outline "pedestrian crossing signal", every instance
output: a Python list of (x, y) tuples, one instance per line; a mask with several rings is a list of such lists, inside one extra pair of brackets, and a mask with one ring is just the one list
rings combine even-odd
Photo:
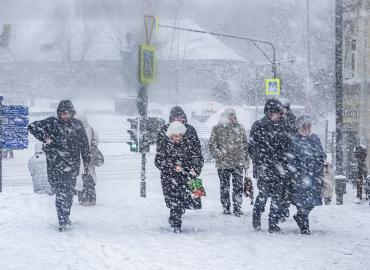
[(130, 151), (133, 152), (138, 152), (138, 147), (137, 143), (133, 142), (128, 142), (128, 143), (130, 147)]
[(273, 95), (277, 96), (280, 95), (280, 87), (281, 89), (280, 79), (267, 79), (265, 80), (266, 86), (266, 95)]

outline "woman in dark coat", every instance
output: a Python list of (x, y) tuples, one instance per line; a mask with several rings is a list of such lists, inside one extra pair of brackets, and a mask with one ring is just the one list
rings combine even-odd
[(181, 218), (185, 208), (186, 208), (187, 184), (191, 176), (196, 176), (200, 174), (203, 164), (203, 158), (200, 152), (186, 135), (187, 130), (184, 124), (178, 121), (173, 121), (168, 127), (166, 133), (166, 138), (162, 138), (161, 143), (157, 145), (157, 151), (155, 159), (155, 165), (161, 172), (162, 187), (167, 207), (170, 208), (170, 212), (169, 223), (176, 233), (181, 232), (182, 219)]
[[(188, 143), (192, 144), (192, 148), (196, 155), (200, 157), (200, 168), (203, 168), (204, 160), (202, 155), (201, 144), (196, 131), (194, 127), (188, 123), (186, 114), (180, 106), (174, 106), (170, 112), (169, 119), (169, 123), (163, 126), (159, 132), (157, 136), (157, 143), (156, 141), (157, 149), (157, 153), (164, 151), (163, 149), (167, 147), (169, 140), (168, 136), (165, 135), (171, 123), (175, 121), (179, 121), (185, 126), (186, 130), (184, 137)], [(167, 182), (167, 178), (163, 175), (161, 175), (161, 181), (164, 198), (167, 207), (169, 207), (169, 202), (168, 195), (166, 190)]]
[(309, 225), (309, 214), (314, 208), (314, 207), (322, 204), (322, 188), (323, 166), (325, 159), (325, 155), (319, 137), (315, 134), (312, 133), (312, 121), (310, 117), (306, 115), (304, 115), (297, 118), (296, 124), (297, 122), (298, 133), (292, 137), (292, 139), (289, 150), (289, 169), (292, 174), (293, 184), (292, 199), (293, 203), (297, 208), (297, 214), (293, 216), (299, 227), (302, 234), (310, 234)]

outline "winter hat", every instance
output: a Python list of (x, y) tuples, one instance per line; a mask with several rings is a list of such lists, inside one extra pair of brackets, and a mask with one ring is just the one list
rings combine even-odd
[(166, 132), (166, 136), (169, 137), (170, 137), (175, 134), (184, 134), (186, 133), (186, 129), (185, 125), (178, 121), (173, 121), (169, 126)]
[(179, 106), (175, 106), (171, 109), (169, 119), (169, 123), (173, 122), (174, 120), (175, 122), (174, 118), (178, 117), (182, 117), (184, 120), (184, 124), (188, 123), (187, 122), (187, 117), (185, 113), (181, 107)]
[(288, 109), (289, 111), (290, 109), (290, 103), (289, 99), (285, 98), (280, 98), (279, 100), (284, 108)]
[(264, 111), (265, 115), (273, 113), (281, 113), (283, 108), (283, 107), (280, 101), (276, 99), (268, 99), (265, 104)]
[(71, 101), (69, 100), (61, 100), (59, 104), (57, 110), (57, 114), (59, 118), (61, 112), (70, 112), (72, 115), (73, 118), (76, 114), (76, 111)]
[(312, 124), (312, 117), (308, 115), (302, 115), (298, 117), (297, 117), (296, 122), (296, 126), (299, 130), (304, 124)]
[(42, 150), (43, 146), (43, 143), (39, 142), (38, 141), (35, 145), (35, 154), (37, 154), (44, 153), (43, 148)]
[(219, 124), (226, 125), (230, 123), (230, 119), (229, 119), (231, 115), (236, 115), (236, 113), (234, 109), (232, 108), (226, 108), (222, 113), (220, 117)]

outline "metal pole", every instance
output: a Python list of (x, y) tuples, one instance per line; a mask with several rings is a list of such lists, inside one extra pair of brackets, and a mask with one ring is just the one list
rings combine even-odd
[(362, 36), (361, 41), (362, 41), (361, 50), (361, 57), (362, 61), (361, 66), (361, 80), (360, 103), (360, 117), (359, 121), (360, 127), (359, 129), (360, 133), (360, 143), (368, 148), (368, 140), (367, 142), (368, 130), (367, 126), (368, 124), (368, 85), (367, 81), (368, 71), (368, 63), (367, 65), (368, 57), (368, 21), (366, 13), (367, 9), (366, 5), (367, 1), (362, 0), (362, 4), (360, 10), (360, 35)]
[(328, 132), (329, 120), (325, 120), (325, 143), (324, 147), (325, 149), (325, 153), (327, 153), (328, 147)]
[(272, 46), (273, 57), (272, 62), (272, 73), (275, 80), (277, 77), (277, 73), (276, 58), (276, 53), (275, 48), (276, 47)]
[(336, 175), (343, 175), (343, 148), (342, 150), (343, 138), (342, 132), (343, 126), (343, 78), (342, 69), (343, 63), (342, 46), (342, 19), (343, 7), (342, 0), (336, 0), (335, 7), (335, 32), (336, 36), (335, 53), (335, 73), (336, 81), (335, 85), (336, 91)]
[(1, 143), (3, 139), (3, 134), (2, 111), (2, 97), (0, 97), (0, 192), (2, 192), (2, 162), (3, 154), (2, 143)]
[(310, 64), (311, 64), (310, 43), (310, 9), (309, 0), (307, 0), (307, 6), (306, 10), (307, 14), (307, 67), (308, 75), (309, 79), (311, 75), (311, 68)]
[(142, 153), (142, 161), (141, 168), (142, 166), (141, 173), (140, 190), (140, 196), (144, 198), (146, 197), (146, 153)]
[[(261, 40), (257, 39), (234, 35), (215, 32), (210, 32), (202, 30), (198, 30), (189, 28), (178, 27), (159, 24), (158, 27), (185, 31), (198, 33), (203, 34), (207, 34), (215, 36), (223, 37), (242, 40), (250, 41), (265, 57), (272, 65), (272, 73), (275, 79), (277, 77), (276, 64), (276, 49), (273, 43), (269, 41)], [(257, 43), (265, 44), (271, 46), (272, 50), (272, 55), (273, 53), (272, 59), (263, 51), (261, 47), (256, 44)]]
[[(147, 92), (147, 87), (146, 85), (142, 85), (139, 91), (138, 96), (137, 103), (138, 115), (139, 113), (138, 119), (140, 119), (138, 122), (138, 130), (139, 128), (138, 137), (139, 150), (142, 154), (141, 157), (141, 166), (140, 189), (140, 196), (145, 198), (146, 196), (146, 173), (145, 169), (146, 163), (146, 153), (144, 152), (147, 146), (146, 141), (145, 143), (146, 137), (145, 139), (146, 134), (147, 112), (148, 101)], [(140, 143), (140, 139), (141, 137), (141, 141)]]

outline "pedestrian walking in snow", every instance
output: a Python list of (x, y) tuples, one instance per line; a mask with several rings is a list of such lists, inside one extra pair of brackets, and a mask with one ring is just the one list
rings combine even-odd
[(259, 192), (254, 205), (253, 214), (253, 226), (256, 231), (261, 230), (261, 215), (264, 211), (267, 200), (271, 196), (271, 203), (269, 217), (269, 233), (281, 231), (278, 225), (279, 218), (281, 214), (280, 207), (282, 200), (282, 194), (286, 171), (283, 169), (286, 162), (286, 157), (289, 139), (282, 127), (282, 106), (281, 102), (275, 99), (270, 99), (266, 101), (264, 109), (265, 116), (261, 119), (255, 122), (251, 128), (250, 135), (249, 153), (253, 161), (254, 171), (257, 177), (257, 185)]
[(47, 169), (46, 156), (43, 150), (42, 149), (43, 145), (40, 141), (35, 144), (35, 153), (30, 159), (28, 163), (28, 168), (30, 172), (32, 178), (33, 188), (34, 192), (40, 194), (52, 194), (52, 191), (50, 185), (48, 181)]
[(97, 151), (96, 151), (99, 143), (99, 139), (97, 134), (94, 129), (90, 126), (89, 122), (85, 114), (79, 114), (78, 118), (82, 123), (85, 129), (87, 136), (91, 154), (91, 162), (88, 167), (88, 175), (84, 174), (80, 174), (77, 178), (77, 182), (82, 182), (82, 190), (78, 192), (78, 199), (81, 205), (88, 206), (96, 205), (96, 188), (95, 188), (97, 181), (95, 166), (100, 165), (95, 163), (94, 161), (100, 158)]
[[(184, 136), (187, 142), (191, 144), (195, 155), (201, 157), (200, 162), (201, 162), (200, 167), (203, 167), (204, 160), (202, 155), (202, 151), (201, 144), (196, 131), (192, 125), (188, 124), (187, 117), (185, 113), (182, 108), (178, 106), (174, 106), (170, 112), (169, 119), (169, 123), (163, 126), (158, 133), (157, 138), (157, 152), (162, 152), (167, 146), (169, 142), (169, 138), (166, 134), (168, 128), (171, 123), (175, 121), (178, 121), (185, 125), (186, 129), (186, 132)], [(161, 181), (162, 189), (166, 205), (169, 207), (170, 203), (168, 197), (167, 189), (168, 183), (166, 175), (161, 175)], [(186, 208), (200, 208), (200, 199), (195, 200), (189, 200)]]
[(167, 138), (161, 138), (160, 144), (157, 145), (157, 150), (155, 158), (155, 165), (161, 172), (161, 181), (166, 204), (170, 210), (169, 223), (176, 233), (181, 232), (182, 220), (182, 215), (184, 214), (187, 207), (187, 198), (189, 191), (188, 182), (192, 176), (193, 177), (199, 176), (203, 165), (203, 158), (200, 151), (191, 140), (191, 137), (186, 135), (187, 129), (185, 125), (178, 121), (172, 121), (167, 127), (166, 134), (165, 132)]
[(298, 131), (297, 127), (296, 126), (296, 117), (292, 111), (290, 105), (290, 101), (287, 99), (285, 98), (280, 100), (282, 104), (283, 107), (282, 112), (282, 123), (284, 131), (291, 137), (297, 133)]
[(82, 156), (83, 163), (85, 172), (87, 173), (91, 157), (88, 141), (85, 129), (81, 121), (75, 119), (76, 112), (71, 101), (67, 100), (62, 100), (59, 104), (57, 110), (57, 117), (50, 117), (40, 121), (35, 121), (29, 125), (28, 130), (35, 138), (44, 143), (43, 149), (46, 155), (48, 180), (52, 188), (56, 193), (56, 207), (59, 224), (59, 231), (66, 231), (66, 225), (70, 223), (70, 213), (73, 201), (74, 187), (76, 183), (76, 178), (79, 173), (80, 167), (80, 157)]
[(324, 199), (324, 200), (325, 205), (330, 205), (330, 204), (332, 200), (334, 189), (334, 179), (335, 177), (333, 168), (331, 164), (327, 161), (324, 164), (323, 179), (322, 192), (322, 196)]
[(248, 144), (248, 138), (244, 127), (238, 122), (235, 110), (231, 108), (228, 108), (222, 113), (218, 124), (213, 127), (209, 143), (209, 149), (212, 156), (215, 159), (220, 181), (220, 196), (224, 214), (231, 214), (230, 208), (231, 204), (230, 199), (230, 182), (232, 177), (232, 182), (233, 190), (232, 194), (233, 210), (233, 214), (239, 217), (243, 214), (241, 210), (243, 189), (243, 170), (248, 170), (250, 161), (247, 150)]
[(366, 147), (362, 145), (358, 145), (357, 147), (356, 145), (354, 152), (354, 156), (356, 160), (356, 172), (354, 182), (354, 184), (357, 190), (357, 193), (356, 198), (354, 202), (359, 204), (362, 199), (363, 189), (364, 184), (366, 180), (367, 174), (366, 158), (367, 156), (367, 149)]
[(302, 115), (297, 118), (298, 133), (292, 138), (292, 141), (289, 147), (289, 169), (292, 175), (293, 183), (292, 203), (297, 207), (297, 212), (293, 217), (299, 227), (302, 234), (310, 234), (309, 223), (309, 213), (313, 210), (315, 206), (322, 205), (322, 189), (323, 167), (326, 156), (324, 152), (319, 138), (316, 134), (312, 133), (312, 118), (306, 115)]
[[(288, 140), (285, 145), (289, 145), (292, 137), (294, 135), (298, 132), (296, 125), (296, 117), (292, 111), (291, 112), (290, 103), (288, 99), (284, 98), (285, 99), (280, 99), (283, 107), (282, 116), (282, 123), (281, 121), (283, 131), (287, 134), (286, 139)], [(283, 162), (283, 166), (286, 173), (283, 175), (284, 179), (282, 194), (282, 200), (280, 208), (281, 213), (280, 216), (280, 222), (285, 221), (285, 218), (289, 217), (290, 215), (289, 209), (291, 200), (291, 190), (292, 188), (290, 184), (292, 182), (289, 176), (287, 162)]]

